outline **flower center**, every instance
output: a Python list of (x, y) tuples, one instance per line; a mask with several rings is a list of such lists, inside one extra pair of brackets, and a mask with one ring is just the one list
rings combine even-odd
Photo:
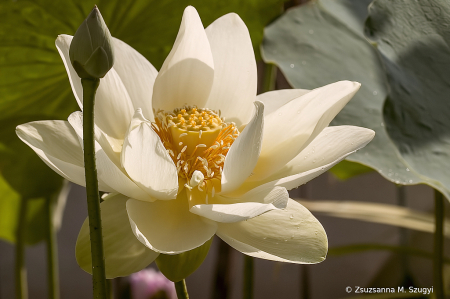
[(190, 191), (194, 186), (200, 190), (209, 193), (219, 192), (221, 177), (225, 158), (232, 144), (239, 135), (239, 131), (234, 123), (226, 123), (219, 113), (210, 109), (187, 106), (175, 109), (169, 113), (159, 109), (155, 114), (155, 121), (152, 125), (153, 129), (159, 136), (162, 142), (177, 168), (178, 176), (187, 180), (185, 185)]

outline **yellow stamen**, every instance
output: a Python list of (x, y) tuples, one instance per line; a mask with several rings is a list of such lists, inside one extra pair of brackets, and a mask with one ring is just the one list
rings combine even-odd
[[(221, 186), (221, 176), (225, 158), (232, 144), (239, 134), (239, 132), (234, 123), (224, 123), (223, 119), (219, 117), (218, 113), (212, 110), (194, 107), (182, 107), (169, 112), (165, 112), (160, 110), (155, 113), (155, 121), (152, 125), (153, 129), (157, 133), (177, 167), (179, 178), (187, 182), (190, 191), (195, 192), (197, 198), (201, 193), (204, 201), (209, 193), (212, 200), (215, 193), (220, 192)], [(196, 188), (192, 189), (190, 182), (195, 171), (199, 172), (203, 175), (204, 179)]]

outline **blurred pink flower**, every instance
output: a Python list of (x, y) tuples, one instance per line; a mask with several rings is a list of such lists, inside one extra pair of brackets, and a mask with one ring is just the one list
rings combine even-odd
[(135, 299), (149, 299), (153, 298), (158, 299), (162, 298), (173, 299), (177, 299), (174, 283), (167, 279), (162, 273), (151, 268), (147, 269), (144, 269), (131, 275), (130, 279), (132, 298)]

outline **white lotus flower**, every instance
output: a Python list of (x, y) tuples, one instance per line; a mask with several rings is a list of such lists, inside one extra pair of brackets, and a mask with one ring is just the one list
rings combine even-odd
[[(101, 205), (104, 231), (104, 241), (107, 277), (128, 275), (145, 267), (161, 253), (178, 254), (199, 247), (216, 234), (231, 246), (247, 255), (270, 260), (297, 263), (316, 263), (324, 260), (327, 252), (327, 238), (323, 227), (307, 209), (288, 197), (287, 190), (297, 187), (316, 177), (370, 141), (375, 134), (372, 130), (351, 126), (327, 127), (330, 122), (359, 89), (360, 83), (343, 81), (312, 90), (282, 90), (256, 95), (257, 75), (255, 58), (248, 30), (238, 15), (231, 13), (218, 19), (205, 30), (195, 8), (187, 7), (175, 43), (159, 72), (141, 55), (122, 41), (114, 39), (116, 59), (113, 69), (102, 79), (96, 98), (95, 114), (96, 154), (100, 190), (111, 193)], [(85, 185), (82, 149), (82, 113), (74, 112), (67, 121), (41, 121), (24, 124), (17, 128), (17, 134), (57, 173), (76, 184)], [(83, 104), (81, 83), (71, 65), (68, 52), (72, 36), (60, 35), (55, 43), (64, 62), (75, 97), (82, 110)], [(88, 226), (85, 221), (76, 247), (78, 262), (88, 272), (90, 264)]]

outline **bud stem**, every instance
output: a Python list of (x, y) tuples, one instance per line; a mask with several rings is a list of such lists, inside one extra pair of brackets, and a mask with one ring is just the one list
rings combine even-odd
[(243, 294), (243, 298), (246, 299), (252, 299), (253, 297), (254, 274), (253, 276), (254, 269), (254, 262), (253, 257), (245, 255), (244, 258), (244, 271)]
[(185, 279), (175, 282), (175, 287), (178, 299), (189, 299), (189, 297), (186, 285)]
[(21, 198), (20, 204), (19, 219), (16, 234), (15, 262), (15, 279), (16, 299), (27, 299), (28, 297), (27, 272), (25, 262), (25, 249), (26, 245), (25, 237), (27, 220), (26, 218), (28, 206), (28, 198)]
[(434, 190), (435, 196), (435, 225), (434, 242), (433, 277), (433, 283), (435, 291), (435, 298), (440, 299), (445, 297), (444, 292), (443, 266), (444, 264), (443, 260), (444, 244), (444, 226), (445, 212), (444, 199), (443, 194), (438, 191), (439, 190)]
[[(56, 231), (54, 223), (54, 217), (56, 201), (51, 196), (47, 196), (46, 201), (46, 223), (47, 229), (46, 244), (47, 256), (48, 290), (48, 299), (59, 299), (60, 297), (59, 283), (58, 266), (58, 256), (56, 235)], [(59, 194), (53, 195), (57, 197), (60, 195)]]
[(95, 157), (94, 124), (94, 113), (95, 95), (101, 79), (82, 79), (83, 95), (83, 131), (84, 155), (87, 201), (90, 233), (92, 262), (93, 282), (93, 299), (107, 299), (105, 267), (103, 248), (102, 231), (100, 207), (100, 202), (97, 175)]

